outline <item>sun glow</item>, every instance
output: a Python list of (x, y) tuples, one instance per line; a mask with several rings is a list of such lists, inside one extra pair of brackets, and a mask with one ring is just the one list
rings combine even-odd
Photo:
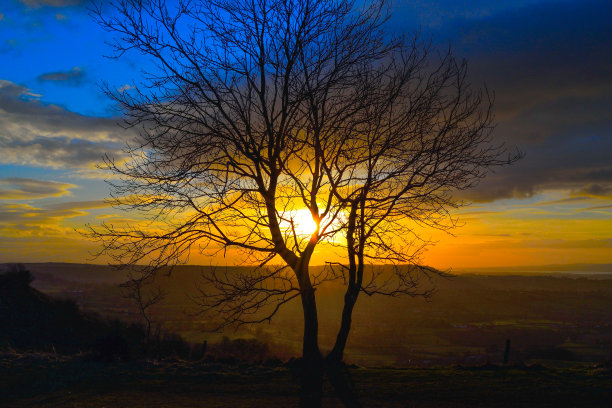
[(316, 223), (315, 223), (309, 210), (305, 208), (291, 212), (290, 217), (292, 220), (295, 230), (295, 234), (302, 236), (310, 236), (316, 231), (317, 227)]

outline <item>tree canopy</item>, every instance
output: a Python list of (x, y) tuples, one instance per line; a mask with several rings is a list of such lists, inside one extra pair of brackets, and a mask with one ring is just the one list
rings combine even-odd
[[(359, 293), (396, 295), (418, 293), (414, 268), (399, 267), (406, 264), (419, 265), (419, 253), (427, 243), (413, 228), (417, 225), (448, 229), (455, 225), (450, 210), (464, 204), (454, 199), (453, 192), (471, 187), (493, 167), (513, 162), (518, 156), (507, 156), (503, 146), (492, 145), (492, 97), (485, 89), (474, 88), (468, 81), (466, 62), (455, 59), (450, 52), (440, 53), (414, 35), (392, 36), (383, 29), (389, 15), (386, 0), (365, 3), (341, 0), (154, 0), (118, 0), (91, 10), (102, 26), (116, 35), (116, 57), (132, 51), (148, 56), (154, 65), (132, 91), (121, 92), (106, 88), (125, 114), (125, 125), (139, 130), (138, 142), (128, 147), (129, 160), (118, 162), (109, 157), (106, 164), (120, 179), (112, 182), (116, 204), (146, 214), (151, 224), (103, 225), (91, 227), (90, 236), (102, 242), (104, 251), (120, 264), (141, 265), (139, 280), (144, 282), (162, 268), (185, 262), (194, 251), (211, 254), (239, 248), (244, 262), (254, 267), (247, 273), (219, 271), (210, 275), (202, 293), (202, 306), (224, 315), (226, 324), (258, 322), (272, 317), (281, 305), (299, 296), (304, 310), (304, 359), (318, 359), (316, 286), (327, 279), (343, 279), (347, 287), (341, 328), (333, 355), (341, 361), (353, 306)], [(316, 246), (324, 244), (341, 251), (343, 260), (314, 275), (308, 267)], [(393, 277), (365, 267), (370, 264), (396, 264)], [(315, 230), (309, 232), (298, 224), (304, 210), (311, 216)]]

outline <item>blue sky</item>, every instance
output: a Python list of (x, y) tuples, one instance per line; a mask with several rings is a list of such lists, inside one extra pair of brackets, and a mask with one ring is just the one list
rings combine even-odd
[[(456, 56), (468, 58), (471, 81), (478, 86), (485, 84), (496, 93), (496, 138), (522, 150), (527, 156), (515, 166), (498, 171), (464, 196), (475, 204), (464, 211), (472, 226), (457, 231), (459, 239), (443, 238), (444, 247), (432, 252), (444, 261), (439, 265), (477, 265), (475, 246), (489, 245), (493, 248), (513, 248), (527, 242), (527, 248), (538, 248), (547, 256), (517, 254), (517, 263), (545, 263), (561, 257), (563, 262), (612, 262), (612, 227), (612, 92), (612, 2), (600, 0), (413, 1), (399, 0), (393, 3), (390, 30), (400, 33), (420, 31), (423, 38), (431, 38), (434, 45), (445, 49), (450, 43)], [(4, 0), (0, 6), (0, 118), (0, 247), (0, 261), (18, 261), (34, 242), (52, 243), (40, 260), (85, 261), (77, 249), (61, 252), (52, 241), (63, 238), (80, 242), (73, 230), (88, 221), (126, 216), (102, 204), (109, 191), (103, 180), (107, 176), (95, 168), (105, 153), (121, 158), (121, 146), (134, 136), (115, 125), (119, 114), (99, 87), (106, 82), (114, 89), (135, 85), (148, 61), (129, 53), (119, 60), (104, 58), (113, 51), (104, 43), (113, 40), (89, 16), (84, 0)], [(565, 238), (562, 231), (541, 239), (526, 238), (530, 229), (556, 229), (559, 222), (569, 226)], [(499, 231), (519, 224), (524, 226), (504, 241)], [(575, 248), (575, 257), (567, 257), (568, 249)], [(472, 249), (474, 255), (460, 255)], [(587, 246), (591, 252), (579, 252)]]
[[(0, 65), (0, 77), (28, 88), (34, 93), (40, 95), (40, 101), (59, 105), (71, 111), (86, 115), (99, 116), (111, 116), (115, 113), (107, 98), (100, 92), (99, 85), (103, 81), (119, 84), (135, 77), (139, 72), (133, 60), (113, 60), (103, 57), (111, 54), (111, 49), (104, 44), (113, 39), (106, 33), (91, 19), (83, 2), (59, 1), (22, 2), (15, 0), (7, 0), (0, 10), (2, 14), (0, 37), (0, 51), (4, 60), (11, 63)], [(78, 4), (73, 6), (61, 7), (62, 4)], [(45, 6), (52, 3), (58, 6)]]

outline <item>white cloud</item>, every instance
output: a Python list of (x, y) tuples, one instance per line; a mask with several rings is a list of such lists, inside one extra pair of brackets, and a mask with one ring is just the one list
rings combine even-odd
[(117, 89), (118, 92), (121, 93), (131, 90), (136, 89), (136, 87), (132, 85), (128, 84), (126, 84), (118, 88)]

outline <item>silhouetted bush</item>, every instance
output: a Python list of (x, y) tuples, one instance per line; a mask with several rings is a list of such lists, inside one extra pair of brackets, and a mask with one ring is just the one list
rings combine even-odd
[(292, 357), (285, 363), (285, 367), (287, 367), (291, 375), (292, 381), (296, 382), (300, 380), (303, 374), (304, 369), (303, 366), (303, 360), (301, 357), (297, 358)]
[(171, 333), (163, 333), (150, 340), (148, 347), (148, 355), (158, 358), (173, 357), (185, 359), (189, 359), (191, 355), (191, 348), (190, 344), (177, 334)]
[(271, 357), (269, 353), (269, 348), (267, 344), (256, 339), (244, 339), (240, 338), (231, 340), (227, 337), (223, 337), (222, 341), (218, 343), (212, 344), (208, 347), (209, 353), (214, 357), (216, 361), (224, 362), (230, 364), (236, 362), (262, 362)]
[(125, 337), (118, 333), (109, 333), (96, 339), (94, 346), (94, 357), (99, 360), (109, 362), (121, 360), (122, 361), (130, 360), (132, 356), (129, 344)]
[(283, 363), (280, 359), (276, 357), (272, 357), (272, 358), (267, 359), (264, 363), (265, 366), (270, 367), (279, 367), (283, 365)]
[(526, 349), (522, 351), (521, 355), (523, 359), (536, 359), (551, 360), (570, 361), (574, 361), (578, 360), (577, 354), (572, 351), (565, 348), (559, 347), (532, 347)]
[(0, 294), (7, 295), (11, 291), (22, 291), (27, 290), (34, 279), (29, 271), (24, 268), (23, 265), (11, 265), (8, 270), (0, 276)]

